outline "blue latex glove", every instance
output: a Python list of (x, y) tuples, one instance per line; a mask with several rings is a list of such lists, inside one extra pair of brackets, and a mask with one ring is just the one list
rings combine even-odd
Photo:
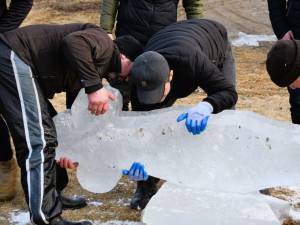
[(213, 108), (211, 104), (207, 102), (200, 102), (199, 104), (190, 109), (185, 113), (181, 114), (177, 119), (177, 122), (182, 122), (180, 121), (186, 120), (185, 123), (187, 130), (194, 135), (199, 134), (203, 131), (205, 130), (209, 116), (213, 112)]
[(148, 178), (148, 174), (144, 167), (144, 165), (140, 163), (136, 162), (134, 162), (129, 170), (125, 170), (125, 168), (122, 172), (124, 176), (125, 175), (128, 176), (129, 180), (134, 181), (146, 181)]

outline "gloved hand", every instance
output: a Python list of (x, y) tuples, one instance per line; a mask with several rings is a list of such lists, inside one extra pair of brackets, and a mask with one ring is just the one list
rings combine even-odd
[(206, 128), (207, 123), (209, 116), (213, 111), (213, 108), (211, 104), (207, 102), (200, 102), (199, 104), (195, 106), (190, 109), (185, 113), (182, 114), (177, 118), (177, 122), (181, 122), (185, 119), (186, 120), (185, 124), (188, 131), (194, 135), (199, 134)]
[(129, 180), (134, 181), (146, 181), (148, 178), (148, 174), (146, 170), (144, 169), (144, 165), (140, 163), (136, 162), (134, 162), (129, 170), (125, 170), (125, 168), (122, 172), (124, 176), (125, 175), (128, 176)]

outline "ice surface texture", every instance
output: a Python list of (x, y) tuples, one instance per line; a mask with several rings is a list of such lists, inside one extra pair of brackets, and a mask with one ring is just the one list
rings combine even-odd
[(143, 222), (149, 225), (164, 225), (168, 224), (177, 225), (181, 225), (185, 224), (192, 225), (197, 225), (201, 224), (210, 225), (281, 225), (282, 216), (288, 217), (289, 212), (289, 203), (281, 200), (259, 194), (245, 194), (223, 193), (211, 191), (205, 191), (197, 189), (187, 188), (182, 185), (176, 185), (168, 183), (165, 183), (156, 195), (151, 200), (147, 206), (143, 214)]
[(210, 117), (207, 128), (201, 135), (194, 136), (188, 133), (183, 123), (177, 123), (175, 118), (187, 108), (181, 107), (176, 107), (148, 112), (121, 112), (122, 101), (119, 93), (113, 90), (118, 96), (117, 101), (113, 102), (108, 113), (97, 117), (90, 114), (87, 110), (87, 97), (82, 91), (74, 103), (71, 112), (60, 113), (55, 119), (58, 134), (59, 148), (57, 152), (57, 156), (67, 156), (80, 163), (77, 175), (82, 186), (88, 190), (97, 193), (106, 192), (112, 189), (121, 177), (121, 170), (129, 167), (133, 161), (138, 161), (143, 163), (151, 175), (164, 179), (175, 184), (182, 184), (188, 187), (216, 191), (238, 193), (246, 193), (269, 187), (281, 185), (294, 185), (300, 182), (300, 127), (289, 123), (272, 120), (255, 113), (235, 110), (235, 111), (228, 110)]

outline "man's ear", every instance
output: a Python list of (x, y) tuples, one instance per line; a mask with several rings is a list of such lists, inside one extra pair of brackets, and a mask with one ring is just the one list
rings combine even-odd
[(126, 56), (121, 53), (120, 52), (120, 56), (121, 60), (127, 59), (126, 58)]
[(170, 70), (169, 77), (169, 82), (171, 82), (173, 78), (173, 70)]

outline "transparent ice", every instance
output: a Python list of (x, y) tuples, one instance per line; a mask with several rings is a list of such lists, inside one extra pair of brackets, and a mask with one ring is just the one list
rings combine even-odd
[(60, 113), (55, 119), (59, 143), (58, 156), (67, 156), (80, 163), (77, 175), (82, 186), (88, 190), (99, 193), (111, 190), (121, 177), (121, 170), (129, 167), (133, 161), (138, 161), (143, 163), (151, 175), (164, 179), (175, 184), (183, 184), (188, 187), (216, 191), (238, 193), (247, 193), (269, 187), (281, 185), (293, 185), (299, 183), (300, 179), (300, 137), (300, 127), (289, 123), (272, 120), (255, 113), (235, 110), (225, 111), (210, 117), (207, 128), (201, 135), (194, 136), (188, 133), (183, 123), (176, 123), (176, 117), (187, 109), (183, 107), (176, 107), (148, 112), (121, 112), (122, 102), (120, 94), (115, 90), (109, 87), (117, 96), (117, 100), (111, 104), (109, 112), (104, 115), (96, 117), (87, 112), (87, 97), (82, 91), (74, 103), (71, 112)]
[(165, 224), (180, 225), (186, 224), (193, 225), (198, 225), (200, 224), (211, 225), (281, 225), (283, 217), (287, 217), (289, 214), (289, 203), (281, 200), (259, 194), (245, 194), (225, 193), (188, 188), (182, 185), (176, 185), (168, 183), (165, 183), (156, 195), (150, 201), (143, 213), (143, 222), (149, 225), (167, 225)]

